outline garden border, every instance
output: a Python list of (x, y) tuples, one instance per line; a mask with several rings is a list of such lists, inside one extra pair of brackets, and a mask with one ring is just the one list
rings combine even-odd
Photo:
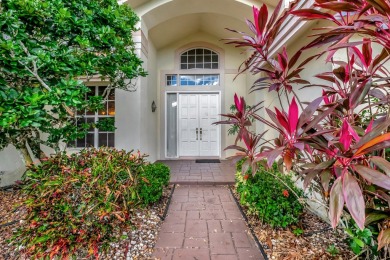
[(17, 184), (11, 184), (13, 185), (8, 185), (0, 187), (1, 192), (2, 191), (6, 191), (10, 189), (20, 189), (20, 186)]
[(264, 260), (268, 260), (267, 254), (266, 254), (262, 245), (258, 239), (253, 229), (251, 224), (248, 221), (248, 219), (240, 204), (234, 194), (231, 185), (227, 186), (229, 187), (230, 192), (233, 197), (235, 202), (239, 209), (241, 213), (241, 214), (246, 222), (248, 227), (249, 227), (251, 234), (257, 245), (260, 251), (264, 258)]
[(163, 216), (157, 215), (160, 217), (161, 221), (165, 221), (165, 219), (167, 215), (168, 211), (171, 201), (171, 199), (175, 190), (176, 186), (176, 184), (173, 184), (173, 187), (168, 199), (167, 204), (164, 211)]

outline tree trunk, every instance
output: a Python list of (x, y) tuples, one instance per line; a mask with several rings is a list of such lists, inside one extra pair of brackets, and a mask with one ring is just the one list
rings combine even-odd
[(23, 147), (19, 148), (19, 152), (20, 151), (23, 158), (23, 160), (25, 164), (26, 167), (30, 166), (33, 162), (33, 161), (25, 144)]
[(47, 158), (47, 156), (42, 150), (40, 147), (40, 144), (33, 141), (29, 139), (27, 142), (34, 156), (38, 158), (40, 160), (44, 158)]

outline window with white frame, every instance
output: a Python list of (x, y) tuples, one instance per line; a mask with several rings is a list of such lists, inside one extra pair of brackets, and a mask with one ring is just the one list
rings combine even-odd
[[(77, 118), (77, 125), (81, 127), (84, 123), (91, 125), (85, 137), (76, 140), (71, 145), (77, 148), (92, 147), (99, 147), (103, 146), (114, 147), (115, 145), (114, 123), (115, 121), (115, 92), (113, 89), (105, 102), (102, 109), (97, 111), (78, 111), (76, 116)], [(107, 86), (94, 86), (92, 87), (88, 87), (92, 90), (88, 93), (86, 98), (93, 96), (102, 96)]]
[(204, 48), (195, 48), (197, 49), (192, 49), (185, 52), (181, 54), (180, 63), (180, 69), (218, 69), (219, 67), (219, 57), (217, 53), (211, 50)]
[[(186, 73), (174, 74), (169, 74), (165, 75), (165, 80), (166, 86), (211, 86), (220, 85), (220, 75), (213, 72), (217, 69), (219, 69), (219, 55), (215, 52), (211, 50), (204, 48), (194, 48), (196, 49), (191, 49), (181, 54), (180, 59), (180, 70), (182, 71), (187, 70)], [(187, 73), (187, 71), (192, 69), (196, 69), (201, 70), (208, 73), (199, 73), (195, 74), (191, 73)]]

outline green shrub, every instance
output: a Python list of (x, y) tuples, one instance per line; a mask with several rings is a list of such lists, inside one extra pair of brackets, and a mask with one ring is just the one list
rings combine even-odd
[(140, 176), (144, 173), (142, 169), (146, 164), (144, 156), (139, 153), (130, 153), (110, 148), (82, 150), (79, 154), (67, 155), (63, 153), (47, 160), (38, 166), (32, 166), (24, 175), (22, 192), (29, 197), (25, 202), (28, 211), (26, 223), (16, 233), (13, 238), (14, 242), (23, 247), (25, 253), (33, 258), (45, 258), (57, 256), (63, 258), (76, 254), (96, 256), (101, 249), (107, 249), (110, 242), (115, 240), (114, 233), (130, 225), (129, 221), (134, 208), (140, 204), (140, 198), (137, 193), (140, 185)]
[(139, 195), (141, 203), (145, 205), (158, 201), (161, 198), (163, 189), (164, 186), (168, 185), (170, 177), (170, 169), (166, 165), (159, 163), (153, 163), (155, 164), (150, 164), (144, 167), (143, 171), (140, 175)]
[[(303, 207), (294, 194), (289, 190), (292, 189), (299, 197), (303, 197), (303, 191), (297, 188), (289, 175), (280, 173), (277, 169), (276, 164), (274, 164), (273, 168), (266, 170), (263, 166), (259, 166), (258, 172), (253, 176), (249, 174), (244, 176), (240, 173), (242, 162), (239, 162), (237, 166), (238, 170), (236, 177), (237, 182), (236, 183), (237, 191), (240, 196), (240, 203), (248, 208), (249, 214), (253, 214), (259, 217), (263, 222), (268, 224), (273, 227), (285, 227), (298, 222), (298, 216), (303, 212)], [(275, 175), (285, 183), (284, 184), (272, 175)]]

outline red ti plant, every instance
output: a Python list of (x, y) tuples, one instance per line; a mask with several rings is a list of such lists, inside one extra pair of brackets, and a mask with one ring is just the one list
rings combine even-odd
[[(278, 134), (274, 140), (264, 140), (265, 133), (253, 133), (249, 129), (248, 113), (243, 110), (244, 98), (235, 97), (236, 114), (227, 114), (228, 120), (219, 123), (239, 125), (240, 131), (235, 144), (226, 148), (239, 150), (238, 157), (245, 157), (253, 169), (260, 159), (266, 158), (270, 166), (279, 156), (287, 171), (291, 170), (303, 176), (305, 186), (318, 184), (323, 192), (324, 198), (329, 205), (329, 216), (333, 227), (337, 226), (344, 211), (349, 213), (361, 230), (367, 225), (378, 224), (380, 231), (378, 238), (378, 250), (390, 243), (390, 228), (382, 224), (386, 220), (390, 220), (390, 158), (386, 151), (390, 146), (389, 73), (384, 65), (390, 58), (390, 3), (384, 0), (360, 0), (356, 1), (336, 0), (327, 1), (317, 0), (311, 9), (294, 10), (299, 4), (298, 0), (289, 10), (280, 14), (282, 1), (277, 6), (269, 19), (266, 4), (259, 8), (253, 7), (254, 23), (248, 20), (247, 23), (253, 35), (241, 34), (243, 38), (231, 39), (227, 43), (252, 50), (252, 54), (240, 67), (240, 73), (249, 72), (263, 75), (252, 85), (252, 91), (263, 91), (276, 92), (280, 102), (280, 107), (274, 109), (264, 108), (268, 118), (258, 115), (258, 107), (250, 112), (252, 117), (266, 125)], [(285, 25), (290, 14), (309, 21), (323, 20), (334, 25), (316, 29), (313, 40), (289, 58), (285, 47), (273, 57), (269, 54), (281, 27)], [(321, 57), (326, 62), (332, 63), (334, 70), (314, 76), (326, 83), (310, 82), (301, 78), (300, 74), (308, 63)], [(306, 105), (301, 102), (297, 90), (300, 84), (302, 88), (322, 88), (322, 96), (314, 99)], [(321, 51), (300, 62), (301, 55), (306, 50), (321, 47)], [(346, 54), (345, 60), (336, 60), (333, 54), (342, 49)], [(380, 49), (378, 55), (373, 55), (373, 44)], [(284, 109), (282, 99), (286, 99), (289, 109)], [(243, 147), (237, 145), (239, 140), (245, 141)], [(355, 35), (360, 37), (357, 41)]]

